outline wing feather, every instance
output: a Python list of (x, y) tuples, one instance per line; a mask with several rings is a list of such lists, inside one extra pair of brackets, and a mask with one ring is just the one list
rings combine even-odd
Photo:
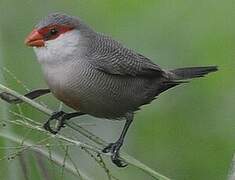
[(107, 73), (119, 75), (140, 76), (150, 76), (152, 77), (163, 76), (165, 73), (159, 66), (155, 64), (149, 59), (138, 53), (134, 52), (134, 51), (124, 47), (118, 42), (107, 36), (101, 35), (99, 34), (96, 38), (92, 39), (89, 45), (87, 56), (88, 61), (96, 68), (102, 71)]

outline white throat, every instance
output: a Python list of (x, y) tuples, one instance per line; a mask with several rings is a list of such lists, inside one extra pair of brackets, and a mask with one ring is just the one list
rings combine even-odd
[(74, 59), (74, 55), (75, 56), (79, 54), (79, 44), (81, 40), (81, 36), (79, 31), (77, 30), (74, 30), (70, 31), (60, 35), (60, 36), (53, 40), (49, 40), (45, 42), (45, 46), (37, 48), (38, 47), (34, 47), (34, 50), (36, 54), (38, 60), (40, 64), (45, 65), (53, 65), (60, 64), (63, 62), (71, 60), (71, 58)]

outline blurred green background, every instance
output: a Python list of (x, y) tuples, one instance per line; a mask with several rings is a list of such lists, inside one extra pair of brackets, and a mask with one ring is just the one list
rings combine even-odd
[[(2, 83), (22, 93), (26, 92), (22, 85), (13, 78), (4, 68), (8, 69), (31, 90), (40, 87), (46, 87), (42, 75), (41, 70), (32, 49), (26, 47), (23, 43), (24, 39), (38, 21), (49, 13), (60, 11), (80, 17), (98, 31), (112, 36), (126, 45), (145, 55), (164, 68), (171, 68), (187, 66), (216, 65), (220, 66), (220, 71), (203, 78), (170, 90), (162, 95), (149, 105), (145, 106), (137, 114), (133, 125), (128, 133), (123, 149), (130, 154), (159, 172), (175, 180), (219, 180), (226, 179), (228, 170), (235, 148), (235, 121), (234, 116), (235, 94), (235, 63), (234, 59), (235, 53), (235, 0), (229, 0), (143, 0), (113, 1), (109, 0), (60, 0), (54, 1), (50, 0), (0, 0), (0, 78)], [(28, 150), (12, 160), (0, 160), (0, 179), (20, 180), (25, 179), (60, 179), (62, 168), (52, 164), (49, 160)], [(82, 122), (95, 123), (95, 125), (85, 127), (110, 142), (115, 140), (120, 133), (123, 123), (96, 119), (89, 116), (79, 118)], [(102, 169), (95, 164), (90, 157), (86, 156), (84, 152), (75, 147), (70, 147), (70, 154), (80, 169), (93, 179), (101, 180), (106, 179)], [(143, 179), (147, 180), (152, 178), (144, 173), (130, 166), (124, 169), (119, 169), (109, 163), (109, 159), (105, 159), (114, 175), (122, 179)], [(5, 127), (1, 127), (0, 132), (14, 133), (28, 140), (39, 140), (40, 133), (27, 131), (27, 128), (18, 128), (9, 124)], [(0, 120), (17, 119), (9, 114), (9, 107), (17, 113), (19, 109), (0, 101)], [(43, 123), (47, 117), (23, 104), (22, 110), (25, 115)], [(16, 150), (3, 148), (17, 145), (4, 138), (0, 138), (0, 159)], [(41, 98), (51, 108), (55, 110), (58, 108), (58, 102), (51, 96)], [(76, 179), (78, 178), (65, 171), (64, 179)], [(78, 137), (67, 128), (61, 133)], [(53, 147), (51, 151), (58, 151), (63, 158), (64, 151), (59, 151), (59, 147)]]

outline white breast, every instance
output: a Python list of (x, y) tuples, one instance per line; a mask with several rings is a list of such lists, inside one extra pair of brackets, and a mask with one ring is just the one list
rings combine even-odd
[(41, 48), (34, 47), (34, 50), (36, 54), (38, 60), (40, 64), (53, 64), (62, 63), (68, 60), (72, 60), (71, 59), (74, 55), (74, 54), (78, 55), (80, 50), (79, 45), (81, 38), (80, 34), (78, 30), (73, 30), (71, 31), (70, 31), (60, 35), (60, 36), (53, 40), (46, 41), (44, 47), (39, 47)]

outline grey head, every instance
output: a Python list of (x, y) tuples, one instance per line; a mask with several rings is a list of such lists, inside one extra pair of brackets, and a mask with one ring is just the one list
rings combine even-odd
[(42, 19), (35, 27), (37, 29), (39, 29), (47, 27), (53, 25), (62, 25), (70, 27), (74, 29), (78, 29), (78, 30), (86, 32), (87, 31), (92, 32), (93, 30), (87, 25), (78, 17), (68, 15), (64, 13), (56, 12), (57, 13), (52, 13)]
[(52, 13), (47, 16), (40, 21), (35, 27), (35, 28), (31, 33), (26, 39), (25, 43), (29, 46), (34, 47), (35, 52), (40, 63), (46, 63), (48, 64), (65, 61), (72, 59), (74, 59), (74, 56), (79, 56), (86, 51), (83, 50), (87, 48), (87, 44), (89, 40), (96, 36), (96, 32), (94, 31), (79, 18), (62, 13)]
[(69, 26), (78, 27), (79, 23), (79, 19), (65, 14), (63, 13), (52, 13), (50, 14), (46, 17), (43, 18), (35, 27), (35, 28), (40, 29), (49, 25), (54, 24), (68, 25)]

